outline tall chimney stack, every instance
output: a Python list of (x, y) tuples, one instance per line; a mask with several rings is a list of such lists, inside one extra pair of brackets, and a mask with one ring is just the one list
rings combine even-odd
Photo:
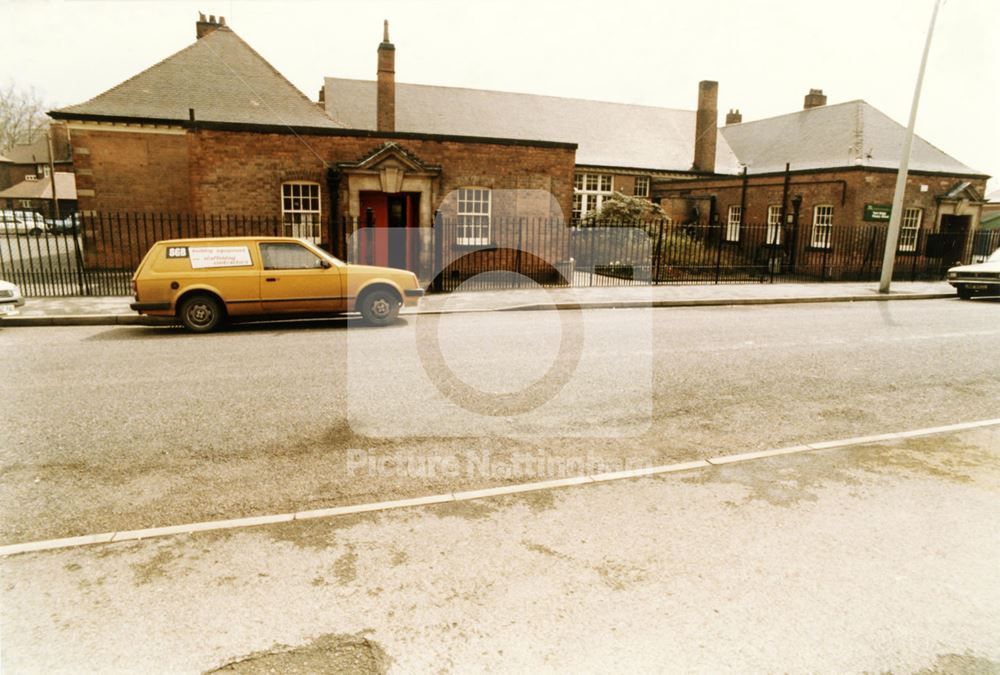
[(714, 81), (700, 81), (699, 88), (694, 149), (694, 159), (692, 170), (700, 172), (713, 173), (715, 169), (717, 125), (717, 115), (718, 83)]
[(822, 89), (810, 89), (809, 93), (804, 98), (804, 108), (805, 110), (826, 105), (827, 99), (826, 95), (824, 95)]
[(395, 75), (394, 67), (395, 47), (389, 40), (388, 23), (387, 19), (384, 23), (384, 32), (383, 39), (378, 48), (377, 85), (377, 131), (395, 132)]
[(730, 109), (726, 116), (725, 122), (726, 126), (733, 124), (740, 124), (742, 121), (742, 117), (741, 113), (739, 109)]

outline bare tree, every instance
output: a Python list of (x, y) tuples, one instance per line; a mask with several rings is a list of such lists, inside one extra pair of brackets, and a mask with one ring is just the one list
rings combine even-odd
[(0, 89), (0, 151), (6, 150), (17, 144), (28, 143), (36, 139), (44, 130), (49, 120), (45, 114), (46, 105), (34, 87), (21, 87), (11, 80)]

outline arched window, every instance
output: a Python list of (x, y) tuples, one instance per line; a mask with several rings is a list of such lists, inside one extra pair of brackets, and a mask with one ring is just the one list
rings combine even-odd
[(320, 184), (306, 181), (290, 181), (282, 184), (282, 216), (284, 235), (305, 239), (318, 244), (321, 238), (321, 229)]

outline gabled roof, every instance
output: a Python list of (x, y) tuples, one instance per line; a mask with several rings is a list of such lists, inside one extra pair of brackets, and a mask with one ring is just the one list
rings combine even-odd
[[(0, 192), (0, 198), (31, 199), (52, 199), (51, 182), (49, 177), (32, 180), (24, 180)], [(67, 172), (55, 172), (57, 196), (59, 200), (77, 200), (75, 174)]]
[[(862, 99), (839, 104), (817, 107), (771, 118), (724, 126), (721, 130), (729, 145), (751, 174), (784, 171), (786, 161), (792, 170), (801, 170), (858, 166), (898, 168), (906, 129)], [(953, 158), (916, 135), (913, 142), (909, 169), (914, 170), (979, 176), (983, 174)]]
[[(696, 112), (692, 111), (518, 93), (396, 83), (396, 131), (531, 140), (563, 141), (578, 144), (576, 164), (604, 167), (623, 167), (680, 172), (690, 171), (693, 163)], [(376, 85), (374, 81), (334, 78), (326, 78), (324, 95), (327, 114), (350, 128), (376, 130)], [(721, 134), (717, 143), (716, 172), (735, 173), (738, 168), (736, 159)]]
[(187, 121), (190, 107), (194, 109), (196, 120), (201, 121), (317, 127), (337, 127), (317, 103), (312, 102), (228, 27), (220, 26), (191, 45), (90, 100), (54, 111), (55, 117), (70, 118), (76, 115)]
[[(16, 145), (8, 149), (5, 153), (8, 161), (18, 164), (30, 164), (47, 163), (49, 158), (49, 150), (48, 141), (44, 135), (29, 143)], [(72, 160), (67, 156), (54, 158), (54, 162), (68, 162)], [(54, 153), (58, 152), (54, 143)]]

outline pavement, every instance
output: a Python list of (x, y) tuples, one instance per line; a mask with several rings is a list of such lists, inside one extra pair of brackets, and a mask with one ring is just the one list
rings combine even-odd
[(0, 559), (3, 646), (0, 667), (9, 673), (131, 672), (197, 673), (634, 672), (763, 673), (996, 673), (1000, 668), (1000, 586), (996, 582), (1000, 504), (1000, 429), (988, 428), (778, 456), (641, 478), (372, 513), (23, 554)]
[[(443, 294), (430, 294), (422, 299), (418, 308), (404, 308), (402, 315), (461, 312), (579, 308), (675, 307), (823, 302), (843, 302), (930, 299), (956, 296), (955, 289), (944, 281), (934, 282), (894, 282), (890, 294), (879, 294), (876, 282), (686, 285), (635, 285), (558, 288), (539, 288), (493, 291), (467, 291)], [(164, 320), (140, 316), (130, 309), (131, 297), (109, 297), (81, 297), (29, 298), (17, 316), (0, 318), (0, 326), (77, 325), (161, 325)]]

